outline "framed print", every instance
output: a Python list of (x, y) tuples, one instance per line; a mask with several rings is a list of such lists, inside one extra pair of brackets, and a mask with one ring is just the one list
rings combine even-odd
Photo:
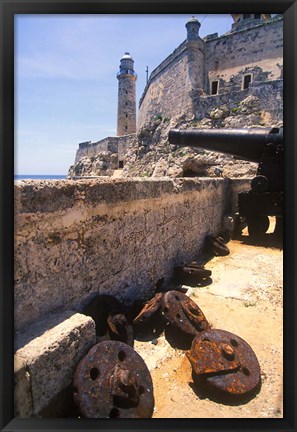
[(1, 431), (58, 430), (143, 431), (218, 430), (292, 431), (296, 430), (296, 321), (296, 149), (296, 2), (231, 2), (125, 1), (22, 1), (0, 0), (1, 8), (1, 263)]

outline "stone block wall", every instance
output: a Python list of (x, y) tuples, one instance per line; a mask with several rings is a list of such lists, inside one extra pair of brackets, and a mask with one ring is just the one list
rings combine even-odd
[(95, 322), (90, 317), (70, 311), (65, 311), (57, 314), (51, 314), (27, 327), (24, 331), (16, 332), (15, 339), (15, 353), (14, 360), (15, 378), (14, 411), (15, 417), (50, 416), (51, 408), (55, 415), (64, 410), (71, 400), (71, 393), (66, 394), (65, 390), (70, 388), (75, 369), (79, 361), (96, 342)]
[(283, 80), (277, 80), (273, 81), (269, 81), (256, 83), (252, 83), (249, 89), (236, 91), (232, 93), (232, 99), (230, 99), (230, 94), (224, 93), (216, 95), (199, 97), (196, 103), (196, 108), (195, 115), (198, 120), (209, 117), (210, 112), (216, 107), (219, 107), (225, 105), (232, 109), (236, 110), (241, 102), (250, 95), (258, 98), (255, 108), (256, 111), (265, 111), (269, 113), (271, 117), (271, 124), (276, 123), (283, 120)]
[[(169, 117), (174, 117), (181, 114), (194, 114), (199, 112), (198, 119), (203, 117), (205, 97), (211, 93), (211, 81), (218, 81), (218, 97), (225, 93), (227, 98), (232, 100), (242, 96), (238, 92), (246, 91), (245, 97), (253, 93), (253, 87), (271, 82), (277, 82), (282, 84), (283, 72), (283, 20), (281, 16), (269, 21), (262, 21), (250, 28), (227, 33), (219, 37), (215, 34), (205, 38), (189, 42), (185, 41), (153, 71), (139, 104), (138, 128), (158, 114)], [(243, 81), (246, 74), (252, 75), (252, 81), (249, 89), (243, 91)], [(266, 92), (263, 102), (268, 99), (268, 112), (274, 99), (274, 93)], [(211, 96), (207, 103), (210, 107), (215, 109), (217, 100)]]
[[(219, 80), (219, 93), (242, 90), (243, 74), (248, 73), (253, 73), (253, 82), (260, 82), (266, 80), (276, 80), (282, 78), (283, 56), (283, 20), (279, 17), (278, 19), (261, 23), (251, 28), (236, 32), (227, 34), (211, 40), (205, 41), (205, 65), (208, 72), (209, 83), (214, 80)], [(209, 93), (209, 86), (207, 90)]]
[(76, 153), (75, 164), (79, 162), (83, 157), (90, 157), (98, 155), (98, 153), (103, 152), (119, 153), (119, 157), (123, 155), (127, 150), (130, 143), (134, 136), (134, 134), (130, 135), (127, 135), (119, 137), (107, 137), (97, 142), (93, 143), (87, 143), (79, 146), (79, 148)]
[(27, 181), (15, 182), (15, 326), (17, 330), (42, 319), (52, 312), (69, 310), (80, 312), (83, 305), (98, 293), (112, 294), (128, 304), (140, 298), (147, 299), (153, 294), (156, 283), (161, 279), (167, 280), (171, 276), (174, 266), (190, 260), (200, 252), (206, 235), (219, 232), (223, 215), (233, 210), (236, 201), (233, 197), (240, 190), (249, 188), (249, 182), (244, 180), (212, 179), (175, 179), (149, 180), (137, 179), (113, 180), (102, 178), (99, 180), (59, 181)]
[(166, 59), (152, 73), (149, 82), (139, 103), (138, 124), (138, 129), (146, 122), (150, 121), (155, 115), (169, 116), (169, 117), (178, 115), (182, 113), (192, 112), (192, 100), (191, 96), (192, 88), (191, 82), (188, 70), (188, 53), (187, 44), (183, 43)]

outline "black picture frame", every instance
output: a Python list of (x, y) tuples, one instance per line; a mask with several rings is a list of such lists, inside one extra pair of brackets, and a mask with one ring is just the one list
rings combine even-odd
[[(296, 78), (297, 74), (296, 61), (297, 46), (296, 41), (297, 6), (295, 1), (282, 1), (278, 0), (266, 1), (233, 1), (211, 0), (207, 2), (170, 0), (85, 0), (0, 0), (1, 62), (1, 103), (0, 192), (1, 208), (0, 212), (1, 242), (0, 246), (1, 270), (0, 315), (1, 319), (0, 336), (1, 340), (0, 351), (1, 358), (0, 383), (1, 387), (0, 400), (0, 431), (84, 431), (88, 430), (109, 431), (183, 431), (218, 431), (222, 430), (235, 431), (296, 431), (296, 395), (296, 317), (297, 313), (296, 304), (296, 208), (297, 204), (296, 195), (296, 99)], [(13, 417), (13, 253), (14, 234), (13, 229), (14, 202), (13, 191), (14, 153), (14, 14), (89, 14), (93, 13), (158, 14), (174, 13), (226, 13), (263, 12), (284, 14), (284, 122), (285, 168), (284, 250), (284, 417), (280, 419), (131, 419), (124, 420), (114, 419), (83, 420), (79, 419), (21, 419)]]

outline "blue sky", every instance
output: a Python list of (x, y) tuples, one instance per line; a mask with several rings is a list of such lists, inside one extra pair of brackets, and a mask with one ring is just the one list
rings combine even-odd
[[(97, 141), (107, 136), (116, 136), (117, 97), (118, 83), (116, 77), (119, 67), (120, 59), (127, 50), (133, 56), (135, 71), (138, 76), (136, 87), (137, 106), (146, 83), (146, 67), (151, 71), (161, 63), (186, 37), (185, 25), (192, 15), (17, 15), (15, 19), (15, 174), (67, 174), (69, 166), (73, 164), (79, 141)], [(222, 34), (230, 30), (233, 21), (231, 15), (202, 15), (194, 15), (201, 22), (200, 37), (216, 32)]]

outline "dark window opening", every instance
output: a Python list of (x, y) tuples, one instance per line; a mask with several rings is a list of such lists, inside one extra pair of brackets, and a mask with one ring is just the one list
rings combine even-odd
[(247, 19), (251, 17), (249, 16), (252, 14), (243, 14), (243, 19)]
[(128, 70), (126, 70), (127, 75), (128, 74)]
[(125, 126), (126, 131), (128, 128), (128, 126)]
[(213, 95), (218, 94), (218, 81), (213, 81), (211, 84), (211, 94)]
[(125, 115), (127, 119), (128, 115), (128, 114)]
[(252, 76), (253, 75), (249, 74), (244, 76), (243, 85), (243, 89), (248, 89), (251, 82)]
[(118, 168), (120, 168), (120, 169), (124, 167), (124, 161), (120, 160), (118, 164)]
[(128, 104), (126, 101), (125, 105), (127, 106)]

